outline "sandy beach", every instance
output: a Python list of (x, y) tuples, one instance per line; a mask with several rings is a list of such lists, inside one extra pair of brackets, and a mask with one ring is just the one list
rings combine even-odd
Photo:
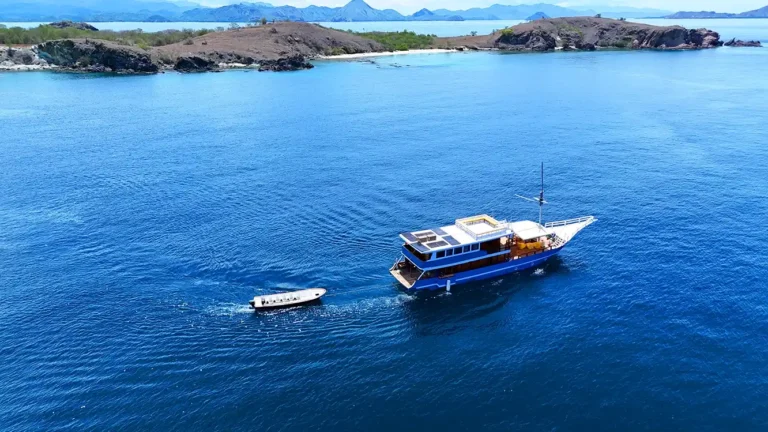
[(459, 52), (458, 50), (452, 49), (416, 49), (416, 50), (384, 52), (375, 52), (351, 54), (347, 54), (328, 56), (316, 56), (317, 59), (341, 60), (348, 59), (355, 59), (373, 57), (420, 54), (429, 54), (448, 53)]

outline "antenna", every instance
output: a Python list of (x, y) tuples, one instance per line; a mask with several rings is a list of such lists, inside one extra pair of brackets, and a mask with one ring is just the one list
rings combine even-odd
[(539, 204), (539, 224), (543, 223), (542, 222), (543, 206), (545, 204), (549, 204), (544, 198), (544, 165), (542, 161), (541, 166), (541, 188), (539, 196), (537, 197), (530, 198), (519, 195), (514, 195), (518, 198), (523, 199), (527, 201), (536, 202)]

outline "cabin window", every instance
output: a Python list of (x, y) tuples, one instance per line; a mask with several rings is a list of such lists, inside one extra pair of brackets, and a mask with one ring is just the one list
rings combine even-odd
[(463, 252), (466, 253), (470, 251), (470, 246), (464, 246), (463, 248)]
[(440, 258), (444, 258), (445, 256), (445, 251), (440, 251), (436, 253), (436, 257), (439, 259)]
[(479, 244), (472, 244), (471, 246), (471, 250), (474, 251), (480, 250), (479, 249)]
[(445, 251), (447, 257), (448, 256), (452, 256), (453, 254), (453, 250), (450, 249)]
[(428, 254), (422, 253), (416, 250), (412, 245), (408, 244), (404, 245), (405, 249), (411, 253), (419, 260), (427, 262), (431, 257), (431, 254)]
[(454, 255), (458, 255), (458, 254), (462, 253), (462, 249), (460, 246), (459, 248), (456, 248), (452, 251), (454, 251)]

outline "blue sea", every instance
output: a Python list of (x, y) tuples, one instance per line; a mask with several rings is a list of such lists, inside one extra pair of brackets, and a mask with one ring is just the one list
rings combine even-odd
[[(722, 49), (690, 52), (602, 52), (531, 54), (470, 53), (392, 56), (369, 62), (318, 61), (315, 69), (292, 73), (231, 72), (212, 74), (126, 76), (43, 73), (0, 73), (0, 430), (234, 431), (551, 430), (768, 430), (768, 310), (766, 306), (768, 191), (768, 49)], [(546, 168), (546, 221), (594, 214), (600, 221), (583, 231), (558, 257), (531, 271), (417, 296), (399, 289), (387, 271), (399, 254), (398, 232), (438, 226), (480, 212), (512, 220), (537, 218), (538, 209), (514, 194), (536, 195), (540, 162)], [(255, 295), (316, 286), (329, 288), (322, 304), (267, 313), (251, 313), (246, 302)]]

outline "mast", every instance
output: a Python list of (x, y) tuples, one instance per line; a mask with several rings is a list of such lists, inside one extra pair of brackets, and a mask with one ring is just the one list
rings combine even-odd
[(540, 193), (538, 197), (535, 196), (530, 198), (520, 195), (514, 195), (518, 198), (523, 199), (527, 201), (537, 202), (539, 205), (539, 223), (541, 226), (543, 219), (543, 206), (548, 203), (544, 198), (544, 164), (542, 161), (541, 166), (541, 171), (540, 175), (541, 181), (541, 186)]
[(539, 199), (539, 224), (543, 223), (542, 222), (542, 217), (544, 201), (544, 165), (542, 161), (541, 166), (541, 187)]

